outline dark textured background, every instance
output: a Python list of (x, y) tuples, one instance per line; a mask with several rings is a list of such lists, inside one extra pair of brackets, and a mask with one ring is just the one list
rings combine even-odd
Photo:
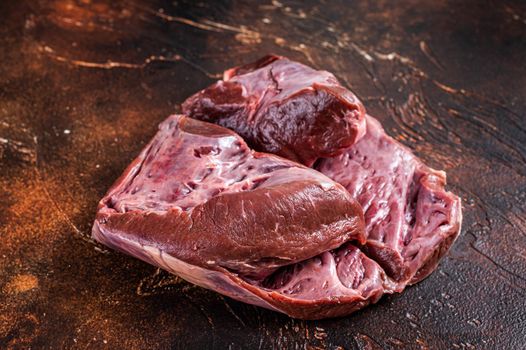
[[(526, 118), (526, 4), (512, 1), (455, 1), (255, 2), (113, 1), (4, 1), (0, 1), (0, 348), (158, 349), (175, 348), (288, 348), (375, 349), (525, 349), (526, 338)], [(378, 117), (391, 135), (410, 147), (431, 166), (448, 171), (449, 187), (464, 199), (464, 231), (434, 275), (400, 295), (383, 298), (378, 304), (346, 318), (311, 322), (293, 320), (282, 315), (239, 303), (186, 283), (137, 260), (96, 245), (89, 237), (97, 201), (153, 134), (158, 123), (177, 108), (184, 98), (211, 83), (225, 68), (252, 60), (271, 52), (285, 55), (311, 65), (332, 71), (361, 98), (371, 114)]]

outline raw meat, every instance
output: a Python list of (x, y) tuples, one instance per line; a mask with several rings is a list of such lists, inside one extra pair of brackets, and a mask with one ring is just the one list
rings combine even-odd
[(391, 284), (380, 267), (351, 244), (365, 244), (362, 209), (343, 187), (316, 171), (276, 156), (251, 151), (239, 136), (227, 129), (181, 116), (172, 116), (160, 125), (160, 130), (100, 202), (92, 236), (106, 245), (128, 253), (179, 275), (189, 281), (243, 301), (280, 311), (299, 318), (317, 318), (344, 314), (377, 300)]
[(364, 109), (360, 101), (348, 90), (341, 86), (335, 77), (329, 72), (316, 70), (304, 65), (279, 56), (267, 56), (256, 62), (225, 71), (223, 79), (187, 99), (182, 105), (183, 113), (194, 118), (215, 123), (234, 130), (247, 141), (249, 145), (257, 150), (276, 154), (310, 166), (320, 157), (332, 157), (341, 153), (363, 136), (365, 130)]
[(377, 120), (367, 115), (367, 131), (364, 137), (340, 156), (323, 160), (317, 165), (317, 169), (341, 184), (359, 201), (364, 211), (368, 236), (365, 252), (382, 266), (390, 277), (400, 283), (416, 283), (429, 275), (436, 267), (438, 262), (458, 235), (461, 227), (461, 209), (460, 198), (444, 189), (446, 182), (446, 174), (442, 171), (436, 171), (426, 166), (408, 149), (387, 135)]
[[(282, 57), (268, 56), (255, 63), (225, 71), (223, 80), (189, 98), (182, 109), (193, 117), (216, 123), (220, 126), (181, 116), (172, 116), (160, 125), (159, 132), (100, 202), (92, 236), (103, 243), (161, 267), (193, 283), (242, 301), (285, 313), (296, 318), (313, 319), (346, 315), (378, 300), (383, 294), (398, 292), (428, 276), (459, 234), (462, 220), (460, 198), (445, 190), (446, 173), (428, 168), (408, 149), (387, 135), (377, 120), (366, 115), (362, 104), (329, 73), (315, 70)], [(252, 151), (236, 132), (246, 138), (254, 148), (277, 153), (290, 159)], [(293, 162), (299, 161), (317, 170)]]
[[(338, 129), (336, 124), (319, 124), (320, 128), (312, 128), (312, 124), (294, 121), (302, 120), (301, 113), (314, 113), (303, 106), (316, 105), (305, 90), (295, 94), (294, 103), (289, 106), (286, 97), (298, 86), (307, 86), (312, 79), (317, 79), (326, 72), (317, 71), (284, 58), (268, 56), (257, 62), (225, 71), (224, 82), (219, 82), (188, 99), (183, 105), (183, 110), (199, 118), (213, 121), (248, 137), (254, 147), (275, 152), (279, 150), (280, 154), (293, 160), (302, 160), (344, 186), (363, 208), (368, 238), (366, 246), (361, 249), (383, 267), (390, 278), (399, 283), (398, 289), (402, 289), (407, 283), (416, 283), (431, 273), (459, 233), (461, 222), (460, 198), (451, 193), (445, 191), (446, 177), (444, 172), (434, 170), (426, 166), (405, 147), (388, 136), (374, 118), (366, 115), (366, 132), (359, 129), (359, 139), (354, 139), (345, 149), (337, 148), (338, 155), (325, 153), (326, 148), (311, 147), (312, 132), (318, 133), (329, 144), (332, 139), (341, 146), (342, 134), (353, 135), (350, 130)], [(282, 89), (275, 89), (281, 93), (272, 96), (272, 104), (291, 119), (274, 118), (274, 114), (263, 114), (263, 120), (270, 117), (274, 122), (268, 132), (275, 136), (270, 142), (268, 138), (252, 136), (255, 128), (257, 133), (264, 133), (269, 123), (254, 124), (253, 115), (257, 115), (266, 102), (257, 101), (255, 109), (244, 106), (234, 110), (224, 109), (224, 105), (209, 96), (221, 96), (222, 83), (233, 81), (243, 97), (243, 101), (254, 95), (251, 91), (266, 91), (273, 86), (267, 80), (277, 80)], [(289, 150), (288, 137), (289, 125), (293, 125), (295, 139), (300, 140), (295, 146), (298, 151), (303, 143), (309, 151), (308, 157), (299, 157), (282, 150)], [(333, 98), (342, 101), (352, 96), (359, 115), (364, 111), (363, 107), (349, 91), (338, 84), (338, 89), (333, 91)], [(327, 80), (337, 82), (331, 73)], [(228, 88), (227, 95), (235, 91)], [(282, 79), (272, 78), (279, 75)], [(314, 164), (312, 160), (320, 160)], [(322, 121), (313, 117), (315, 121)]]

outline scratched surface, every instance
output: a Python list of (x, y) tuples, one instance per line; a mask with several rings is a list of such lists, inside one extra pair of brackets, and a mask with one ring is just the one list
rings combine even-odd
[[(159, 349), (177, 348), (394, 349), (521, 349), (526, 339), (526, 5), (510, 1), (374, 1), (318, 3), (314, 1), (277, 2), (107, 1), (0, 1), (0, 277), (0, 348)], [(155, 132), (157, 124), (176, 109), (185, 97), (211, 83), (226, 67), (250, 61), (272, 51), (333, 72), (362, 99), (370, 113), (378, 117), (391, 135), (410, 147), (431, 166), (448, 171), (449, 188), (463, 197), (465, 216), (462, 235), (432, 277), (398, 295), (383, 298), (378, 304), (345, 318), (312, 322), (292, 320), (282, 315), (236, 302), (192, 285), (137, 260), (100, 247), (88, 238), (98, 199)]]

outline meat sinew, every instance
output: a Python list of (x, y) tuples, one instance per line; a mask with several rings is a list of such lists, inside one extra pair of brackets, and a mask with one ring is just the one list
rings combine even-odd
[(379, 266), (349, 242), (365, 243), (363, 215), (360, 206), (343, 187), (316, 171), (276, 156), (251, 151), (238, 135), (222, 127), (180, 116), (172, 116), (160, 125), (160, 130), (100, 202), (93, 230), (94, 238), (105, 244), (171, 271), (192, 282), (246, 302), (270, 308), (301, 318), (316, 318), (347, 313), (378, 299), (390, 283)]
[(320, 157), (332, 157), (341, 153), (363, 136), (365, 130), (364, 111), (363, 106), (356, 96), (342, 86), (330, 72), (316, 70), (304, 65), (279, 56), (266, 56), (258, 61), (247, 65), (227, 70), (222, 80), (188, 98), (182, 105), (183, 113), (194, 118), (215, 123), (234, 130), (246, 140), (250, 146), (260, 151), (273, 153), (310, 166)]

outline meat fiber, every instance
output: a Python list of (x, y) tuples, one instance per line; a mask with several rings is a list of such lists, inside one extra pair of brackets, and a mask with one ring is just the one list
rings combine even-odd
[[(226, 71), (223, 80), (189, 98), (182, 109), (191, 116), (216, 123), (220, 126), (181, 116), (172, 116), (162, 123), (158, 133), (100, 202), (92, 236), (103, 243), (161, 267), (193, 283), (245, 302), (282, 312), (296, 318), (315, 319), (345, 315), (377, 301), (383, 294), (398, 292), (428, 276), (459, 234), (462, 220), (460, 198), (445, 190), (446, 173), (427, 167), (408, 149), (387, 135), (377, 120), (366, 115), (360, 102), (329, 73), (316, 70), (277, 56), (268, 56), (254, 63)], [(254, 148), (277, 153), (290, 159), (252, 151), (239, 135), (245, 137)], [(316, 169), (311, 169), (294, 162), (298, 160)]]
[(179, 275), (189, 281), (240, 300), (280, 311), (299, 318), (315, 318), (344, 314), (377, 300), (390, 285), (381, 268), (351, 244), (365, 244), (362, 209), (343, 187), (316, 171), (276, 156), (251, 151), (239, 136), (227, 129), (181, 116), (172, 116), (160, 125), (159, 132), (101, 200), (93, 229), (93, 237), (106, 245), (128, 253)]
[(359, 100), (348, 90), (341, 86), (335, 77), (329, 72), (316, 70), (304, 65), (279, 56), (267, 56), (256, 62), (225, 71), (223, 79), (187, 99), (182, 106), (183, 113), (194, 118), (215, 123), (234, 130), (247, 141), (249, 145), (257, 150), (276, 154), (310, 166), (320, 157), (332, 157), (341, 153), (363, 136), (365, 129), (364, 115), (365, 111)]
[[(426, 166), (406, 148), (386, 134), (378, 121), (368, 115), (365, 119), (366, 130), (357, 132), (361, 138), (344, 149), (340, 148), (328, 157), (323, 149), (312, 147), (304, 140), (310, 140), (313, 130), (327, 140), (343, 140), (342, 133), (353, 134), (349, 129), (337, 130), (337, 124), (331, 124), (325, 129), (313, 129), (309, 123), (295, 123), (299, 114), (307, 110), (302, 107), (313, 101), (306, 94), (295, 94), (296, 99), (291, 109), (281, 109), (292, 118), (286, 120), (276, 119), (281, 128), (271, 129), (274, 136), (280, 133), (287, 136), (288, 122), (294, 126), (294, 137), (305, 143), (309, 153), (307, 164), (312, 165), (312, 160), (319, 159), (315, 168), (344, 186), (363, 208), (368, 238), (367, 245), (360, 248), (384, 268), (388, 276), (398, 283), (398, 290), (404, 289), (405, 284), (417, 282), (431, 273), (459, 233), (461, 222), (460, 198), (445, 191), (446, 177), (444, 172), (434, 170)], [(288, 96), (290, 91), (296, 91), (288, 87), (306, 86), (305, 82), (325, 74), (289, 60), (270, 56), (242, 67), (230, 69), (225, 72), (225, 82), (238, 77), (243, 91), (252, 91), (252, 86), (273, 86), (262, 77), (266, 74), (272, 77), (275, 71), (283, 72), (284, 87), (271, 101), (276, 105), (288, 105), (283, 95)], [(209, 102), (207, 95), (218, 93), (218, 83), (187, 99), (182, 109), (200, 118), (206, 119), (199, 111), (215, 116), (207, 119), (226, 126), (243, 135), (254, 128), (253, 110), (247, 108), (234, 112), (225, 112), (221, 104)], [(338, 85), (338, 90), (333, 90), (335, 99), (342, 101), (351, 95), (360, 116), (363, 109), (361, 103), (346, 89)], [(272, 142), (271, 151), (289, 149), (289, 143), (285, 138), (275, 137)], [(269, 148), (267, 138), (249, 137), (254, 147), (260, 149)], [(282, 155), (294, 160), (299, 158), (282, 151)], [(331, 74), (326, 80), (337, 81)], [(223, 113), (230, 115), (225, 123)], [(272, 118), (267, 113), (262, 118)], [(265, 128), (267, 124), (262, 124), (259, 128)]]
[(363, 208), (368, 238), (364, 251), (382, 266), (388, 275), (402, 285), (406, 283), (416, 283), (429, 275), (436, 267), (440, 259), (449, 248), (459, 233), (461, 225), (461, 209), (460, 198), (444, 189), (446, 182), (446, 174), (442, 171), (437, 171), (426, 166), (408, 149), (387, 135), (377, 120), (367, 115), (367, 133), (359, 142), (337, 157), (322, 160), (317, 166), (318, 170), (344, 186), (353, 197), (357, 199)]

